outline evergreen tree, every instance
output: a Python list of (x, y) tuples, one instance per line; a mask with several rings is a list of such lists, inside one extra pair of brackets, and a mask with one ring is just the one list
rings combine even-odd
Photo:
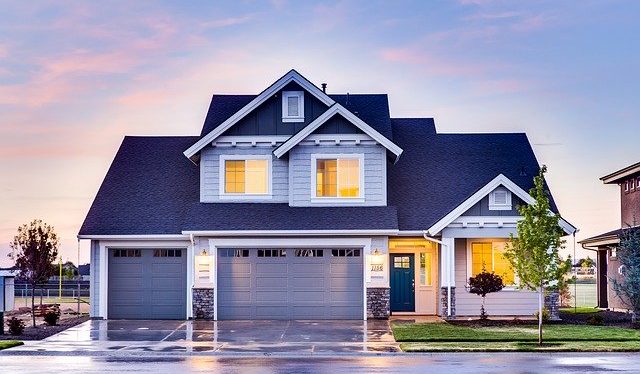
[(617, 258), (621, 265), (622, 277), (620, 281), (613, 278), (610, 279), (613, 285), (614, 290), (621, 300), (632, 312), (632, 320), (634, 324), (637, 323), (637, 318), (640, 311), (640, 227), (629, 228), (624, 229), (621, 236), (619, 249), (617, 251)]

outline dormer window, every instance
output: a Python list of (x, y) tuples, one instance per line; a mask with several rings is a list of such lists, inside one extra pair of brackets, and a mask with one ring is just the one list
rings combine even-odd
[(505, 189), (497, 189), (489, 194), (489, 210), (512, 210), (512, 199), (511, 192)]
[(282, 122), (304, 122), (304, 91), (283, 91), (282, 96)]

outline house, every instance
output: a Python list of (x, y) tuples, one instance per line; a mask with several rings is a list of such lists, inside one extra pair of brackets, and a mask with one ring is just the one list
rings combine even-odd
[[(91, 317), (98, 318), (182, 319), (187, 318), (239, 319), (349, 319), (388, 318), (389, 314), (478, 315), (481, 299), (465, 290), (466, 280), (484, 267), (501, 274), (510, 286), (487, 297), (487, 311), (494, 315), (531, 315), (537, 309), (537, 294), (516, 289), (514, 275), (501, 251), (520, 218), (516, 206), (533, 202), (528, 192), (540, 168), (525, 134), (437, 134), (432, 118), (391, 118), (386, 94), (327, 94), (293, 69), (257, 95), (213, 95), (200, 136), (125, 137), (80, 230), (79, 239), (91, 240)], [(562, 219), (560, 223), (568, 234), (576, 230)]]
[(616, 255), (622, 233), (624, 229), (637, 226), (640, 219), (640, 162), (619, 170), (600, 178), (604, 184), (617, 185), (620, 190), (620, 201), (621, 223), (620, 228), (580, 241), (583, 248), (597, 251), (597, 280), (598, 308), (626, 309), (626, 306), (617, 295), (609, 279), (621, 279), (622, 270)]

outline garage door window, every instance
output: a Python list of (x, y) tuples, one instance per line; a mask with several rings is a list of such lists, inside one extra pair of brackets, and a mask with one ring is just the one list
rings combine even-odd
[(295, 250), (295, 256), (298, 257), (323, 257), (324, 251), (325, 250), (319, 249), (298, 249), (300, 250)]
[(259, 257), (286, 257), (286, 251), (282, 249), (259, 249), (257, 255)]
[(182, 251), (177, 249), (157, 249), (159, 250), (154, 250), (154, 257), (181, 257)]
[(141, 250), (137, 249), (115, 249), (113, 253), (114, 258), (115, 257), (141, 257)]
[(249, 250), (245, 249), (220, 249), (219, 251), (220, 257), (249, 257)]
[(360, 249), (336, 249), (332, 250), (332, 256), (335, 257), (360, 257)]

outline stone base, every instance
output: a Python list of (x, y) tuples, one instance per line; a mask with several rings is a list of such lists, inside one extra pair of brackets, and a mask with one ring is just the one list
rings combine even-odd
[(455, 287), (451, 287), (451, 316), (448, 315), (448, 287), (441, 287), (440, 292), (440, 301), (441, 309), (440, 313), (441, 317), (447, 319), (451, 319), (455, 318), (456, 313), (455, 304), (456, 306), (455, 291)]
[(367, 300), (367, 318), (372, 319), (388, 319), (390, 314), (390, 288), (379, 287), (381, 288), (367, 288), (366, 292)]
[(560, 307), (559, 298), (559, 292), (550, 292), (545, 295), (544, 302), (545, 307), (549, 313), (549, 320), (553, 321), (557, 321), (561, 320), (559, 313), (559, 305)]
[(193, 296), (193, 319), (214, 319), (214, 288), (192, 288)]

